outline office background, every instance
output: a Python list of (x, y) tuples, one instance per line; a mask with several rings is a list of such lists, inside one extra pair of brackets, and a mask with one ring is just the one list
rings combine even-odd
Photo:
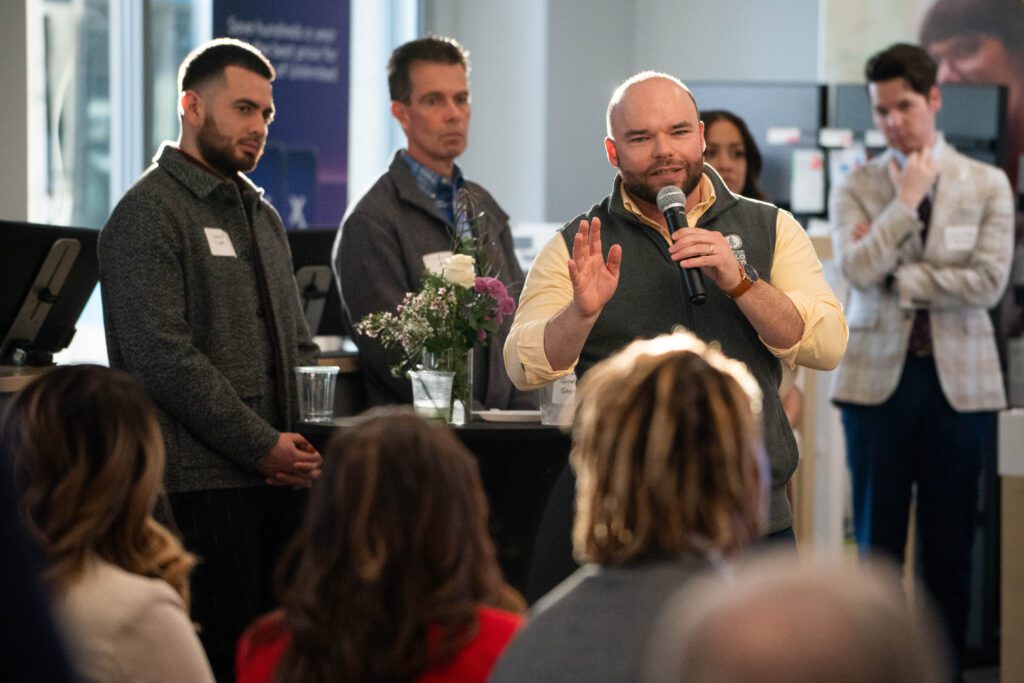
[[(775, 2), (670, 0), (339, 0), (304, 0), (295, 3), (348, 12), (347, 196), (330, 202), (339, 208), (360, 195), (379, 175), (404, 139), (389, 114), (384, 66), (392, 47), (427, 32), (455, 36), (471, 51), (473, 108), (469, 147), (459, 162), (467, 175), (487, 187), (513, 218), (513, 229), (546, 229), (581, 212), (608, 193), (613, 175), (603, 151), (605, 106), (614, 86), (640, 69), (665, 70), (688, 82), (788, 84), (860, 82), (865, 57), (895, 41), (916, 42), (917, 25), (931, 0), (867, 0), (858, 4), (831, 0), (779, 0)], [(175, 71), (184, 52), (213, 34), (217, 0), (4, 0), (5, 20), (0, 26), (4, 54), (0, 74), (6, 96), (0, 102), (0, 147), (5, 179), (0, 185), (0, 218), (99, 228), (115, 202), (150, 161), (160, 140), (177, 137)], [(842, 544), (844, 468), (837, 421), (820, 419), (816, 444), (821, 458), (815, 484), (822, 494), (815, 504), (815, 540), (833, 548)], [(61, 360), (106, 360), (97, 295), (80, 323), (75, 345)], [(56, 96), (63, 108), (49, 110), (42, 104)], [(68, 69), (46, 69), (63, 58)], [(341, 214), (322, 220), (336, 226)], [(306, 106), (323, 106), (315, 97)], [(829, 408), (821, 395), (822, 415)], [(277, 205), (287, 219), (287, 205)]]
[[(611, 89), (623, 78), (643, 68), (666, 70), (688, 81), (858, 82), (864, 56), (894, 40), (914, 40), (917, 19), (928, 2), (860, 3), (855, 7), (828, 0), (784, 0), (767, 4), (727, 0), (714, 4), (657, 0), (525, 0), (521, 2), (438, 0), (352, 0), (349, 5), (351, 34), (349, 68), (349, 193), (359, 193), (380, 171), (401, 137), (388, 116), (383, 63), (394, 44), (431, 31), (458, 37), (471, 50), (474, 107), (470, 145), (461, 163), (520, 221), (561, 221), (579, 211), (607, 188), (611, 173), (602, 151), (604, 109)], [(98, 220), (153, 155), (155, 142), (175, 135), (173, 71), (183, 49), (212, 34), (215, 0), (7, 0), (8, 19), (0, 29), (6, 50), (1, 72), (8, 96), (1, 106), (5, 124), (0, 135), (5, 168), (25, 171), (9, 174), (0, 193), (0, 211), (6, 218), (79, 218), (78, 223)], [(89, 211), (47, 205), (46, 179), (28, 152), (45, 148), (31, 104), (61, 84), (45, 82), (41, 42), (74, 45), (77, 72), (108, 62), (106, 95), (85, 103), (90, 131), (109, 160), (109, 182)], [(78, 26), (44, 36), (40, 17), (47, 16), (51, 26)], [(117, 129), (116, 137), (94, 129)]]

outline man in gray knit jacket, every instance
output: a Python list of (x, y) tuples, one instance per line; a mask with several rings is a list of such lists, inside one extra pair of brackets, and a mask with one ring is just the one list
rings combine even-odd
[(184, 60), (179, 75), (181, 133), (177, 145), (165, 143), (152, 165), (120, 201), (100, 235), (98, 255), (110, 365), (125, 368), (143, 383), (157, 403), (167, 454), (165, 483), (173, 512), (188, 548), (202, 559), (193, 579), (193, 617), (202, 627), (201, 636), (218, 680), (233, 680), (233, 646), (245, 624), (272, 605), (269, 576), (279, 553), (300, 518), (305, 489), (320, 472), (321, 455), (291, 427), (297, 422), (297, 402), (291, 367), (314, 362), (316, 352), (301, 310), (281, 218), (243, 174), (257, 165), (274, 112), (272, 93), (273, 67), (254, 47), (236, 40), (217, 40), (197, 48)]

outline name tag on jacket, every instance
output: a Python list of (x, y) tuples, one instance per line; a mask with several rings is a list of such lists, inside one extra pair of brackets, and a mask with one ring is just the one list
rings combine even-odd
[(450, 251), (442, 251), (423, 255), (422, 260), (426, 270), (439, 275), (442, 273), (443, 265), (445, 260), (454, 254)]
[(943, 235), (945, 249), (949, 251), (968, 251), (973, 249), (978, 238), (979, 228), (977, 225), (949, 225), (944, 228)]
[(238, 258), (229, 236), (223, 229), (207, 227), (204, 230), (210, 249), (211, 255)]

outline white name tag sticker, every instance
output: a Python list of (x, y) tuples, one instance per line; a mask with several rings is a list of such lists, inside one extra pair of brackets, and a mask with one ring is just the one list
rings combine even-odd
[(422, 259), (425, 269), (433, 273), (440, 275), (442, 271), (443, 264), (445, 260), (453, 255), (453, 252), (449, 251), (442, 251), (423, 255)]
[(943, 233), (945, 248), (949, 251), (968, 251), (973, 249), (977, 241), (979, 229), (977, 225), (951, 225), (945, 227)]
[(207, 227), (204, 230), (210, 249), (211, 255), (238, 258), (230, 238), (224, 229)]

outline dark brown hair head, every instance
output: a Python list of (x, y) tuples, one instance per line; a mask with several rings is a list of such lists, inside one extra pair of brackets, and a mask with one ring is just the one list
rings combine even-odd
[(897, 43), (870, 57), (865, 65), (865, 76), (868, 83), (876, 83), (903, 77), (913, 91), (926, 97), (930, 94), (932, 87), (936, 85), (938, 66), (929, 54), (920, 46), (904, 43)]
[(187, 55), (179, 67), (178, 80), (179, 92), (196, 89), (208, 82), (221, 77), (228, 66), (235, 66), (245, 69), (271, 81), (275, 80), (276, 74), (274, 68), (264, 54), (251, 44), (233, 38), (218, 38), (202, 44)]
[[(286, 625), (294, 638), (278, 669), (277, 680), (410, 680), (432, 666), (451, 659), (475, 634), (478, 605), (507, 606), (510, 590), (501, 576), (487, 528), (487, 505), (475, 459), (447, 427), (429, 423), (405, 410), (379, 409), (368, 413), (359, 425), (339, 434), (325, 449), (323, 473), (314, 486), (304, 524), (292, 544), (280, 571)], [(427, 650), (427, 628), (438, 630), (440, 640)]]
[(410, 72), (413, 65), (418, 62), (423, 62), (462, 66), (468, 75), (469, 68), (468, 53), (460, 43), (451, 37), (430, 36), (405, 43), (393, 51), (387, 66), (389, 92), (391, 100), (401, 102), (408, 105), (411, 101), (412, 87)]
[(725, 110), (707, 110), (702, 113), (701, 118), (705, 125), (705, 135), (715, 122), (724, 120), (733, 124), (739, 131), (743, 144), (747, 167), (743, 188), (740, 194), (753, 199), (764, 200), (765, 196), (759, 185), (759, 179), (763, 166), (763, 160), (759, 149), (744, 120), (732, 112)]

